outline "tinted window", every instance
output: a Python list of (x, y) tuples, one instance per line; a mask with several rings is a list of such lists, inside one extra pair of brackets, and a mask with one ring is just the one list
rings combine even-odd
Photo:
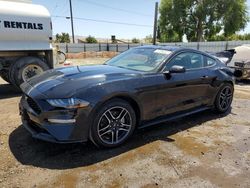
[(166, 66), (166, 70), (169, 70), (172, 66), (177, 65), (185, 67), (187, 70), (190, 69), (195, 69), (204, 67), (204, 60), (203, 55), (197, 53), (193, 53), (187, 52), (189, 53), (182, 53), (174, 57)]
[(206, 66), (212, 66), (216, 64), (216, 61), (214, 59), (207, 57), (206, 58)]

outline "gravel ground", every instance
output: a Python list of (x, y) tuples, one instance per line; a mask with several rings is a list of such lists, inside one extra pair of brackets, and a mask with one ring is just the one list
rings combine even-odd
[[(131, 139), (123, 146), (115, 149), (101, 150), (94, 147), (91, 143), (60, 145), (47, 143), (32, 139), (30, 135), (21, 125), (18, 109), (18, 103), (20, 99), (20, 94), (14, 92), (11, 86), (0, 80), (0, 159), (0, 187), (90, 187), (227, 187), (250, 187), (250, 83), (243, 83), (235, 86), (235, 95), (231, 111), (224, 115), (215, 115), (210, 110), (175, 121), (158, 125), (135, 133)], [(79, 62), (71, 61), (79, 64), (84, 62)]]

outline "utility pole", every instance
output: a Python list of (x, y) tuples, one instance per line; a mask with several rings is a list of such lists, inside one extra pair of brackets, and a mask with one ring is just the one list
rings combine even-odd
[(72, 35), (72, 39), (74, 44), (75, 43), (75, 39), (74, 30), (74, 26), (73, 15), (72, 8), (72, 4), (71, 0), (69, 0), (70, 5), (70, 9), (71, 21)]
[(158, 2), (156, 2), (155, 5), (155, 12), (154, 23), (153, 38), (153, 45), (157, 44), (156, 43), (156, 41), (157, 35), (156, 37), (157, 33), (157, 28), (158, 14)]

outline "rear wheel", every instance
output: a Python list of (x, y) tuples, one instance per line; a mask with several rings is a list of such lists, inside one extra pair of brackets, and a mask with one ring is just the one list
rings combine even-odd
[(234, 90), (232, 85), (228, 83), (225, 83), (221, 88), (216, 97), (215, 104), (215, 108), (216, 112), (220, 113), (224, 113), (227, 112), (231, 105), (233, 98), (233, 96)]
[(34, 76), (38, 75), (45, 71), (49, 69), (48, 65), (43, 61), (39, 58), (35, 57), (25, 57), (18, 60), (11, 66), (9, 75), (11, 83), (18, 88), (21, 84)]
[(98, 109), (97, 115), (91, 128), (90, 135), (90, 137), (93, 143), (98, 146), (111, 148), (112, 147), (116, 147), (124, 143), (132, 134), (135, 128), (136, 124), (136, 116), (134, 111), (130, 104), (123, 100), (116, 99), (111, 101), (110, 101), (103, 106), (99, 111)]

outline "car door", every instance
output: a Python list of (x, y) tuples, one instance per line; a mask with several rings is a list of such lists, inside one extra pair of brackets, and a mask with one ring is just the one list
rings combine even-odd
[(186, 71), (185, 73), (172, 73), (170, 79), (166, 79), (162, 72), (162, 78), (158, 83), (159, 87), (156, 95), (155, 110), (158, 116), (162, 116), (168, 114), (179, 112), (194, 108), (200, 107), (207, 104), (205, 99), (209, 84), (206, 79), (207, 77), (207, 71), (204, 67), (204, 57), (202, 54), (193, 52), (182, 52), (173, 57), (171, 61), (167, 63), (163, 72), (170, 70), (171, 66), (177, 65), (185, 67)]

